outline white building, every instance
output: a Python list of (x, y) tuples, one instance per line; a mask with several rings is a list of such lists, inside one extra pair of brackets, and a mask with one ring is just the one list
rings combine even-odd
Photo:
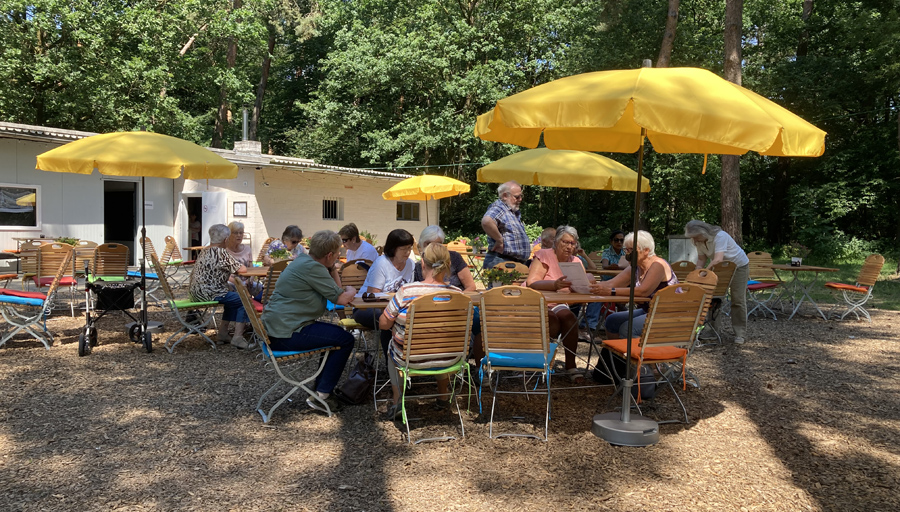
[[(96, 171), (90, 176), (36, 170), (36, 155), (93, 133), (0, 122), (0, 250), (17, 249), (16, 238), (67, 237), (91, 240), (98, 243), (117, 242), (129, 245), (132, 256), (140, 238), (141, 204), (145, 205), (147, 234), (160, 251), (166, 235), (173, 235), (184, 248), (189, 245), (188, 212), (198, 212), (205, 233), (211, 224), (243, 221), (255, 255), (268, 236), (279, 237), (286, 225), (297, 224), (307, 236), (321, 229), (336, 230), (353, 221), (361, 231), (369, 231), (381, 245), (391, 229), (402, 228), (417, 236), (426, 225), (423, 201), (400, 202), (383, 200), (381, 194), (407, 175), (316, 164), (312, 160), (260, 154), (258, 141), (238, 142), (235, 150), (212, 150), (239, 166), (237, 179), (203, 181), (179, 179), (146, 178), (143, 198), (140, 178), (105, 176)], [(429, 218), (438, 219), (437, 201), (428, 201)]]

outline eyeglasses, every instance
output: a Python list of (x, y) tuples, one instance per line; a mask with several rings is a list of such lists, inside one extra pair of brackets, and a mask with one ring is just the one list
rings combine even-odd
[(633, 248), (631, 247), (624, 247), (624, 250), (626, 254), (630, 254), (633, 250)]
[(341, 238), (342, 242), (345, 243), (351, 240), (349, 239), (351, 238)]
[(571, 247), (575, 247), (577, 244), (577, 242), (573, 241), (564, 240), (560, 240), (559, 244), (565, 245)]
[(302, 241), (298, 240), (291, 240), (291, 243), (294, 244), (298, 244)]
[(511, 196), (517, 200), (521, 201), (523, 198), (524, 197), (523, 194), (519, 194), (517, 195), (513, 195)]
[(612, 240), (614, 241), (612, 242), (617, 243), (622, 243), (624, 242), (624, 238), (616, 238)]

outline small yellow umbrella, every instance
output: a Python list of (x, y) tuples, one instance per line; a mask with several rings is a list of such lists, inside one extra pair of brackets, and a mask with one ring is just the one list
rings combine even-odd
[(391, 187), (381, 195), (386, 200), (395, 200), (426, 201), (426, 222), (429, 222), (427, 202), (430, 199), (439, 199), (470, 192), (470, 188), (468, 184), (449, 177), (437, 175), (419, 175), (404, 180)]
[(28, 206), (36, 204), (36, 193), (32, 192), (25, 195), (17, 199), (16, 200), (16, 204), (20, 206)]
[[(503, 183), (512, 180), (524, 185), (537, 185), (553, 187), (569, 187), (587, 190), (630, 191), (636, 189), (637, 173), (626, 166), (609, 158), (594, 153), (570, 150), (553, 150), (545, 148), (539, 148), (519, 152), (496, 161), (477, 170), (477, 179), (481, 182)], [(641, 192), (650, 192), (650, 184), (648, 178), (642, 177), (641, 184)]]
[[(36, 168), (44, 171), (91, 174), (95, 168), (103, 175), (141, 177), (141, 193), (144, 198), (144, 177), (153, 177), (175, 179), (182, 175), (187, 179), (232, 179), (237, 177), (238, 171), (237, 165), (214, 153), (196, 144), (170, 136), (149, 132), (119, 132), (96, 135), (77, 140), (38, 155)], [(141, 338), (148, 353), (152, 350), (152, 335), (147, 329), (145, 262), (142, 258), (141, 265), (142, 310), (141, 315)], [(146, 240), (146, 227), (143, 208), (141, 237)]]

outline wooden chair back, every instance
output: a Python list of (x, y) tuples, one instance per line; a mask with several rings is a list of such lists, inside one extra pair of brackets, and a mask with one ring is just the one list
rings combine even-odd
[(481, 295), (480, 310), (483, 340), (486, 353), (530, 353), (549, 354), (551, 362), (553, 357), (549, 353), (548, 322), (548, 311), (543, 294), (530, 288), (512, 285), (492, 288)]
[(413, 300), (409, 306), (403, 344), (404, 360), (409, 363), (436, 358), (447, 359), (456, 358), (463, 359), (467, 356), (473, 311), (472, 301), (460, 292), (448, 290), (422, 296)]
[(718, 280), (718, 276), (712, 271), (708, 269), (695, 269), (686, 276), (684, 283), (698, 286), (702, 288), (706, 295), (699, 325), (704, 325), (708, 314), (713, 296)]
[[(268, 270), (262, 296), (260, 302), (263, 304), (267, 304), (270, 299), (275, 287), (277, 281), (283, 271), (291, 262), (290, 260), (282, 260), (284, 261), (279, 261), (270, 266)], [(239, 279), (235, 279), (235, 281), (239, 281)]]
[(157, 275), (158, 281), (168, 301), (173, 304), (175, 300), (175, 296), (171, 287), (167, 279), (166, 275), (159, 258), (155, 254), (151, 254), (150, 257), (154, 271)]
[(379, 256), (383, 255), (383, 246), (379, 245), (380, 246), (376, 246), (375, 248)]
[(871, 287), (875, 285), (885, 261), (885, 258), (879, 254), (872, 254), (867, 257), (860, 271), (857, 281), (857, 285), (862, 286)]
[(92, 275), (98, 277), (120, 277), (125, 278), (127, 274), (129, 259), (129, 248), (123, 244), (109, 243), (99, 245), (95, 249), (91, 271)]
[(713, 292), (713, 299), (720, 299), (725, 297), (729, 289), (736, 267), (734, 263), (730, 261), (722, 261), (709, 268), (718, 276), (718, 281), (715, 289)]
[(773, 261), (770, 253), (760, 251), (748, 252), (747, 254), (749, 261), (749, 279), (756, 280), (762, 282), (780, 282), (779, 278), (772, 267)]
[(39, 287), (48, 286), (49, 288), (47, 294), (48, 299), (55, 293), (64, 277), (73, 277), (71, 262), (73, 255), (73, 246), (60, 242), (50, 242), (44, 244), (39, 248), (38, 259), (37, 277), (40, 284)]
[(598, 269), (602, 269), (602, 251), (594, 251), (588, 254), (588, 258), (596, 265)]
[(36, 275), (38, 271), (38, 267), (39, 251), (42, 246), (51, 243), (37, 240), (32, 240), (21, 243), (19, 256), (20, 270), (26, 277)]
[(235, 289), (240, 297), (244, 309), (248, 312), (248, 316), (255, 336), (265, 344), (267, 348), (270, 348), (270, 341), (268, 337), (267, 332), (261, 318), (261, 314), (256, 314), (256, 310), (254, 306), (252, 298), (247, 288), (240, 279), (235, 279), (234, 282)]
[(94, 249), (99, 245), (95, 242), (84, 240), (79, 240), (75, 246), (72, 260), (74, 274), (83, 273), (85, 268), (85, 263), (89, 264), (93, 261)]
[(356, 262), (349, 262), (342, 267), (340, 271), (341, 283), (344, 286), (352, 286), (359, 291), (366, 279), (368, 270), (364, 267), (356, 264)]
[[(641, 361), (647, 348), (654, 347), (670, 346), (689, 349), (691, 345), (698, 326), (706, 294), (701, 286), (689, 284), (676, 284), (665, 288), (657, 292), (653, 297), (644, 327), (639, 345)], [(681, 360), (682, 356), (676, 359)]]
[(183, 261), (181, 249), (176, 240), (173, 236), (169, 235), (165, 237), (166, 247), (162, 256), (161, 263), (166, 264), (174, 262)]
[(458, 253), (462, 253), (471, 252), (471, 246), (467, 246), (467, 245), (459, 241), (454, 241), (446, 244), (448, 251), (453, 251)]
[(529, 272), (529, 268), (525, 265), (517, 262), (506, 261), (497, 264), (493, 268), (500, 268), (508, 272), (511, 272), (515, 271), (520, 273), (520, 278), (515, 280), (514, 282), (517, 286), (525, 282), (527, 278)]
[(685, 260), (681, 260), (671, 264), (671, 266), (679, 282), (684, 282), (688, 274), (696, 268), (695, 262)]
[(258, 255), (256, 261), (263, 261), (263, 258), (267, 253), (272, 242), (278, 239), (275, 237), (268, 237), (264, 242)]

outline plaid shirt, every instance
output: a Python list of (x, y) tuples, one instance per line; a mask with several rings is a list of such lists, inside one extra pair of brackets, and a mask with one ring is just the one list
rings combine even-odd
[[(528, 260), (531, 253), (530, 241), (526, 233), (524, 225), (522, 221), (520, 211), (512, 212), (508, 206), (498, 199), (489, 207), (485, 215), (494, 219), (503, 238), (504, 254), (518, 258), (524, 261)], [(488, 235), (488, 249), (492, 251), (496, 241)]]

